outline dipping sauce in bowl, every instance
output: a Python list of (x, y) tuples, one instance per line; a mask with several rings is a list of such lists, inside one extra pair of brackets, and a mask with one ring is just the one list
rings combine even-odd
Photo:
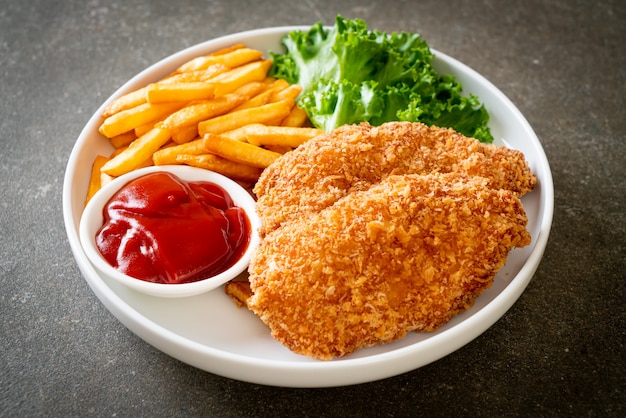
[(106, 185), (91, 198), (82, 215), (80, 225), (81, 243), (90, 261), (103, 276), (117, 281), (131, 288), (154, 296), (171, 297), (191, 296), (217, 288), (245, 271), (249, 263), (251, 254), (259, 242), (258, 231), (260, 221), (255, 211), (255, 201), (243, 187), (222, 175), (203, 169), (184, 166), (155, 166), (134, 171), (118, 178)]
[(241, 256), (247, 247), (250, 236), (250, 222), (244, 210), (236, 205), (226, 190), (215, 183), (204, 181), (188, 182), (169, 172), (157, 172), (144, 175), (127, 183), (104, 206), (104, 224), (96, 236), (96, 243), (100, 252), (111, 265), (123, 273), (135, 278), (155, 283), (176, 284), (194, 282), (223, 272), (233, 265)]

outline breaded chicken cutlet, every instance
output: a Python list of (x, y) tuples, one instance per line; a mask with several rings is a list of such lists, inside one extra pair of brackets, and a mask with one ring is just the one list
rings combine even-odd
[(519, 197), (532, 189), (536, 181), (520, 152), (483, 144), (448, 130), (410, 123), (389, 123), (376, 128), (366, 124), (343, 127), (329, 134), (315, 138), (279, 159), (265, 171), (255, 189), (259, 197), (258, 209), (265, 227), (263, 239), (249, 266), (250, 295), (245, 304), (268, 325), (274, 337), (294, 352), (322, 360), (345, 356), (360, 348), (393, 341), (412, 331), (432, 331), (472, 305), (476, 297), (489, 287), (511, 249), (528, 245), (531, 239), (526, 227), (527, 219)]
[(296, 353), (324, 360), (347, 355), (360, 348), (396, 340), (411, 331), (431, 331), (448, 322), (454, 315), (469, 308), (478, 295), (491, 284), (496, 273), (504, 264), (511, 248), (530, 244), (530, 237), (525, 227), (527, 220), (520, 201), (512, 191), (489, 188), (485, 179), (478, 177), (462, 179), (452, 174), (434, 174), (426, 175), (393, 175), (366, 190), (352, 193), (321, 211), (291, 222), (266, 236), (249, 268), (252, 295), (247, 305), (270, 327), (273, 337)]
[(257, 210), (263, 220), (262, 234), (272, 231), (282, 224), (309, 212), (316, 212), (333, 204), (338, 200), (354, 191), (365, 190), (390, 175), (409, 174), (456, 173), (460, 176), (481, 176), (487, 178), (492, 187), (510, 190), (521, 196), (533, 188), (536, 180), (525, 161), (521, 152), (504, 147), (481, 143), (449, 129), (427, 126), (420, 123), (400, 122), (390, 122), (377, 127), (365, 123), (358, 125), (346, 125), (326, 134), (310, 140), (278, 160), (264, 171), (254, 189), (257, 199)]

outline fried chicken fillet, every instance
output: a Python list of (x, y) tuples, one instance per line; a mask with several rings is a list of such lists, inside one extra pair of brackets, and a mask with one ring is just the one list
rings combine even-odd
[(532, 190), (536, 181), (521, 152), (499, 146), (484, 144), (448, 129), (427, 126), (419, 123), (401, 122), (390, 122), (375, 128), (365, 123), (358, 125), (347, 125), (305, 143), (292, 152), (285, 155), (263, 172), (254, 189), (258, 199), (257, 210), (263, 220), (262, 234), (272, 231), (284, 223), (309, 212), (316, 212), (333, 204), (338, 200), (354, 191), (365, 190), (390, 175), (406, 174), (453, 173), (464, 176), (482, 176), (489, 180), (491, 186), (512, 191), (520, 195)]
[(252, 259), (248, 270), (252, 294), (245, 303), (269, 327), (274, 338), (296, 353), (322, 360), (345, 356), (360, 348), (393, 341), (412, 331), (431, 331), (448, 322), (454, 315), (469, 308), (477, 296), (490, 286), (512, 248), (528, 245), (531, 239), (526, 227), (528, 221), (519, 196), (532, 189), (536, 180), (519, 152), (500, 147), (484, 145), (446, 129), (432, 128), (410, 123), (391, 123), (375, 128), (365, 124), (340, 128), (332, 133), (313, 139), (279, 159), (264, 172), (256, 188), (259, 212), (266, 226), (263, 239)]

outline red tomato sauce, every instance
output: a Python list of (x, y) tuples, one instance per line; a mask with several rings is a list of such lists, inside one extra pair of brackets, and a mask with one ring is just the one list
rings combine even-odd
[(171, 173), (159, 172), (143, 176), (128, 183), (113, 196), (103, 209), (104, 221), (96, 236), (96, 243), (101, 253), (110, 264), (120, 271), (132, 277), (150, 282), (172, 284), (195, 282), (223, 272), (237, 262), (246, 250), (250, 239), (250, 221), (242, 208), (236, 206), (227, 192), (219, 185), (209, 182), (186, 182)]

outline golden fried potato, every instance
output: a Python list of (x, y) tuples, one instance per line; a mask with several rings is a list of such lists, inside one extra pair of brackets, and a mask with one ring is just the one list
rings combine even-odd
[(253, 123), (260, 123), (269, 124), (276, 120), (281, 121), (289, 114), (292, 104), (285, 101), (281, 101), (260, 106), (254, 108), (244, 109), (198, 123), (198, 132), (201, 137), (208, 133), (219, 134), (228, 131)]
[(167, 143), (170, 138), (170, 130), (156, 127), (144, 135), (138, 138), (134, 141), (125, 149), (103, 165), (101, 171), (106, 174), (116, 177), (142, 166), (147, 160), (151, 161), (153, 153)]
[(189, 155), (191, 154), (179, 154), (175, 160), (180, 164), (185, 164), (191, 166), (207, 169), (222, 174), (235, 180), (239, 180), (249, 182), (256, 182), (261, 174), (262, 169), (248, 165), (229, 160), (213, 154)]
[(226, 159), (260, 168), (266, 168), (275, 160), (281, 156), (281, 154), (261, 148), (257, 146), (248, 143), (235, 140), (226, 137), (209, 134), (204, 136), (204, 140), (205, 148), (211, 152)]

